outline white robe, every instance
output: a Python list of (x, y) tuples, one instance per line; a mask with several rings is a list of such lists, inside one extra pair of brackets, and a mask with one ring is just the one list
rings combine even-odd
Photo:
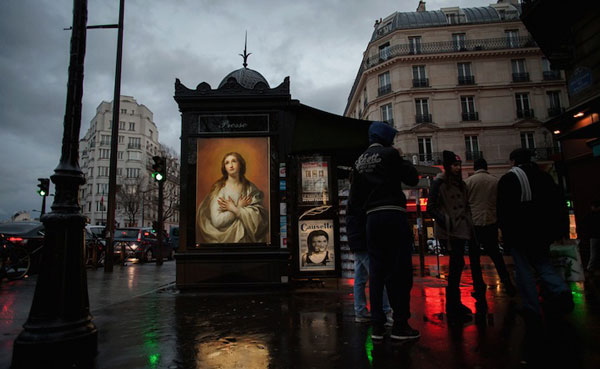
[(217, 200), (220, 198), (226, 199), (230, 197), (236, 205), (242, 194), (238, 192), (229, 190), (223, 187), (217, 191), (213, 191), (203, 200), (198, 209), (197, 214), (197, 237), (199, 243), (257, 243), (266, 242), (268, 226), (267, 212), (263, 205), (264, 195), (254, 184), (250, 183), (244, 196), (250, 196), (252, 200), (250, 204), (239, 209), (239, 217), (229, 211), (221, 211)]

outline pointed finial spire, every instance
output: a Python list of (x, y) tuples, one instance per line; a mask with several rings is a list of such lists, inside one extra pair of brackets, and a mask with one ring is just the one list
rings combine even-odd
[(253, 53), (247, 53), (247, 32), (246, 30), (245, 38), (245, 42), (244, 53), (239, 55), (243, 57), (244, 62), (243, 63), (243, 67), (246, 68), (247, 68), (247, 61), (248, 57)]

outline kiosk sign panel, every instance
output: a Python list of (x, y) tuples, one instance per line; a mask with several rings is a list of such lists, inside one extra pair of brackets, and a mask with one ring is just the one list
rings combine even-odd
[(322, 219), (320, 220), (306, 220), (298, 222), (299, 236), (299, 247), (300, 271), (335, 271), (335, 265), (334, 228), (334, 222), (330, 219)]
[(315, 160), (301, 162), (301, 191), (302, 195), (301, 199), (301, 203), (305, 204), (324, 203), (330, 202), (328, 171), (328, 162), (319, 158), (315, 158)]

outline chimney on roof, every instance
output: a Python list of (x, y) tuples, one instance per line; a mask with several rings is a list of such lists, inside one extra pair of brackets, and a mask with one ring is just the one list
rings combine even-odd
[(424, 12), (426, 11), (426, 7), (425, 4), (427, 4), (423, 1), (419, 1), (419, 3), (416, 11), (419, 12)]

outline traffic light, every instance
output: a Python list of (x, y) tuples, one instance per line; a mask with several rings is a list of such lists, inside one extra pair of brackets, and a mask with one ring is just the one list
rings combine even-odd
[(156, 156), (154, 156), (153, 159), (154, 163), (152, 166), (153, 171), (152, 176), (155, 180), (155, 181), (160, 182), (164, 181), (166, 178), (166, 162), (164, 157)]
[(158, 228), (159, 230), (159, 225), (157, 221), (153, 221), (152, 224), (152, 231), (153, 233), (157, 233)]
[(43, 196), (48, 196), (49, 192), (49, 179), (47, 178), (38, 178), (39, 184), (38, 183), (39, 190), (37, 191), (40, 196), (45, 197)]

